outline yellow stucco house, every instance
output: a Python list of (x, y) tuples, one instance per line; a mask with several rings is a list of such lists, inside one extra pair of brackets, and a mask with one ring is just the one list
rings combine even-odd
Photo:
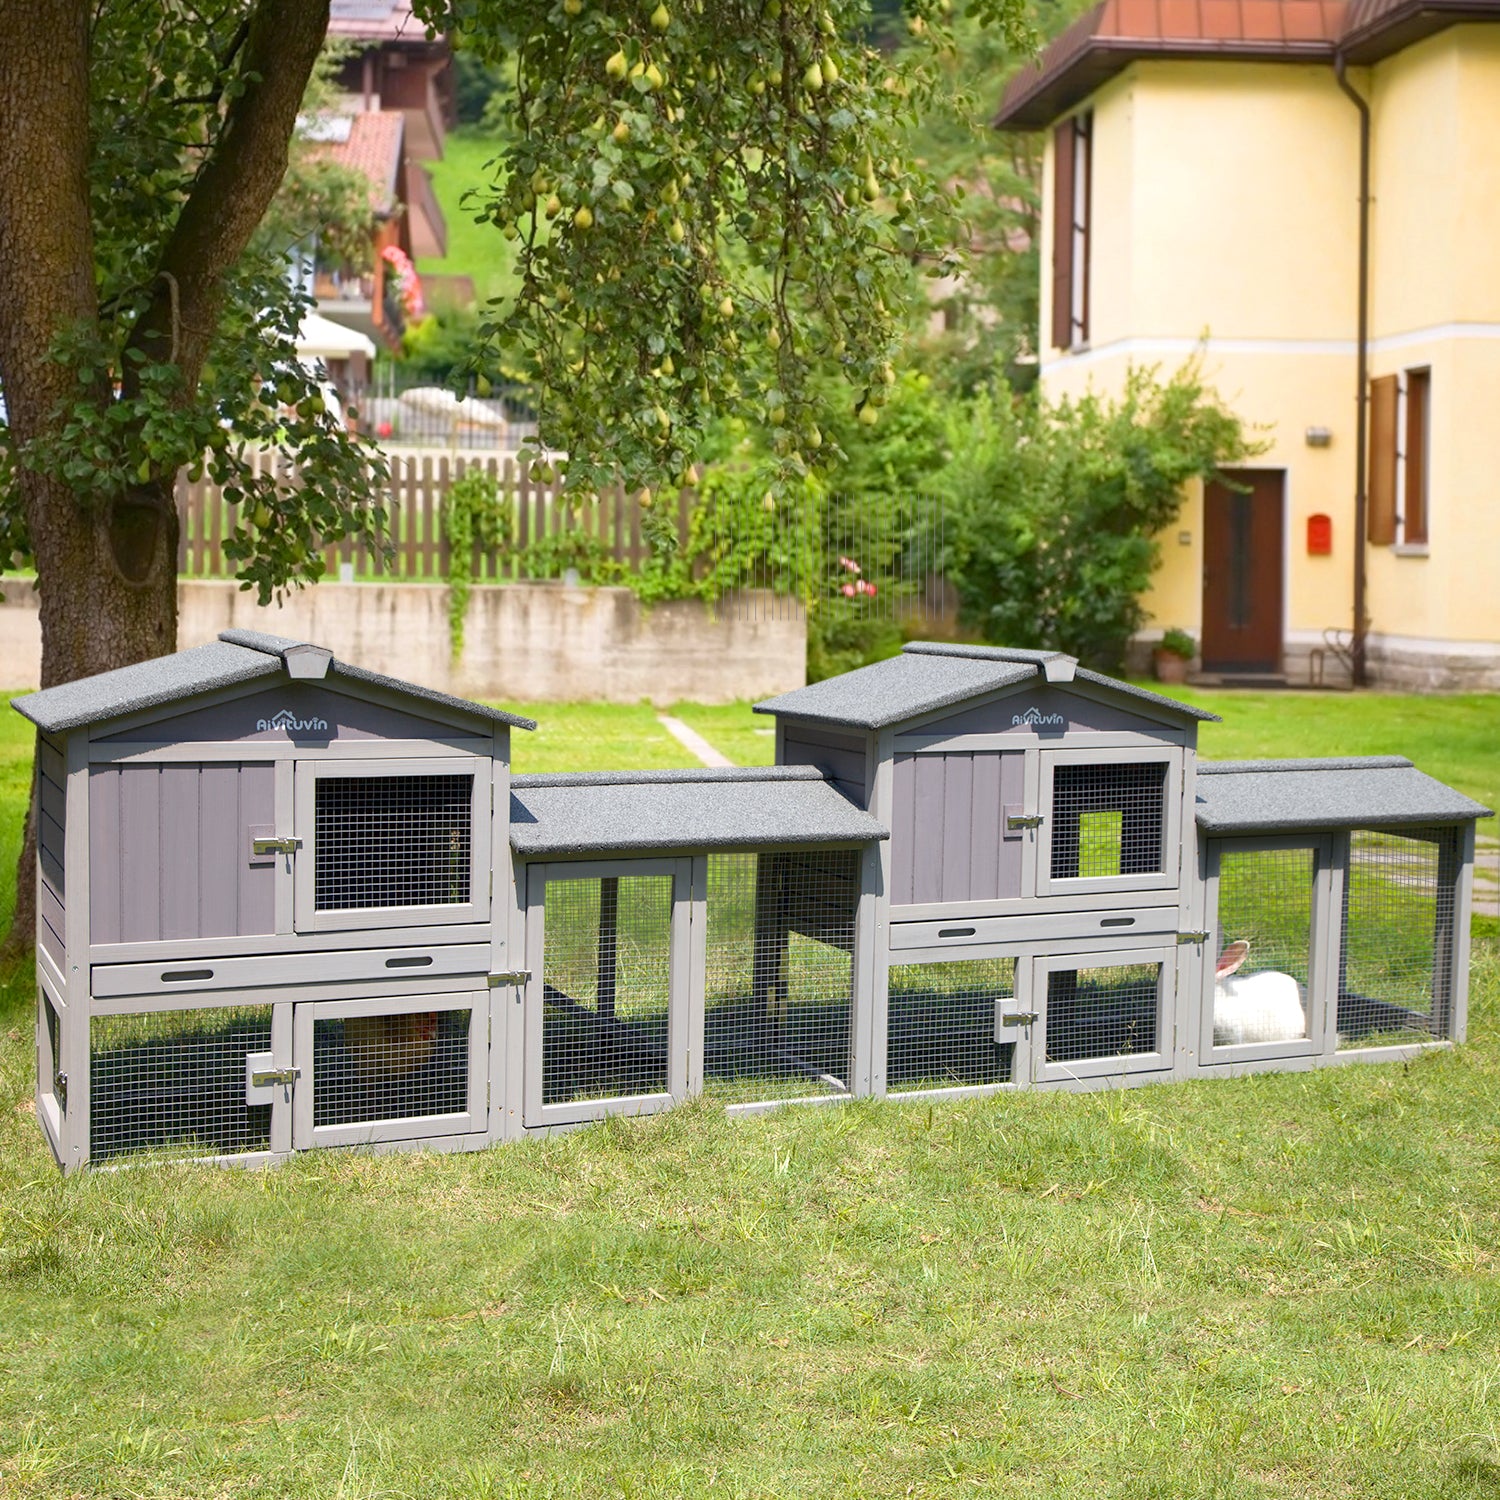
[(1047, 132), (1042, 270), (1041, 381), (1051, 396), (1118, 389), (1131, 363), (1173, 368), (1201, 349), (1207, 379), (1269, 445), (1236, 485), (1189, 494), (1179, 523), (1166, 537), (1142, 643), (1176, 625), (1199, 638), (1203, 671), (1422, 688), (1500, 687), (1500, 0), (1103, 0), (1007, 87), (996, 124)]

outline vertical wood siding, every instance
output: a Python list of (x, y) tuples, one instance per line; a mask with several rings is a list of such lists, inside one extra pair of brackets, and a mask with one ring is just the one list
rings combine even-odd
[(785, 731), (782, 763), (789, 765), (810, 765), (817, 768), (860, 806), (867, 807), (866, 764), (866, 742), (864, 736), (800, 725)]
[(1019, 806), (1023, 798), (1024, 753), (981, 752), (944, 754), (899, 754), (895, 757), (891, 848), (893, 905), (1004, 899), (1021, 896), (1021, 840), (1005, 840), (1003, 824), (1005, 805)]
[(38, 838), (40, 871), (38, 944), (64, 971), (66, 890), (65, 886), (66, 758), (61, 746), (44, 736), (38, 736)]
[(226, 764), (99, 765), (90, 771), (90, 939), (96, 943), (150, 941), (266, 933), (274, 931), (274, 863), (250, 865), (249, 827), (274, 824), (274, 770), (271, 764)]

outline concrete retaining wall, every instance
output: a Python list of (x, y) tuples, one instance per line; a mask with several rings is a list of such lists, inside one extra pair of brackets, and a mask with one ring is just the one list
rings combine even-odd
[[(694, 600), (663, 603), (647, 609), (625, 588), (571, 588), (546, 582), (474, 587), (460, 661), (450, 659), (446, 587), (440, 585), (323, 583), (294, 593), (283, 605), (262, 608), (230, 581), (186, 581), (179, 585), (179, 645), (185, 648), (211, 640), (222, 628), (248, 628), (315, 641), (352, 663), (461, 696), (510, 701), (721, 702), (774, 695), (805, 683), (805, 620), (787, 601), (751, 595), (711, 610)], [(0, 689), (35, 687), (39, 681), (40, 645), (36, 594), (26, 583), (10, 582), (0, 609)]]

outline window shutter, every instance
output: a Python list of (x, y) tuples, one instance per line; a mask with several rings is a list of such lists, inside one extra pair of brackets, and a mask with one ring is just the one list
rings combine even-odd
[(1367, 493), (1367, 535), (1371, 545), (1392, 545), (1396, 535), (1398, 377), (1390, 374), (1370, 381), (1369, 420), (1369, 459)]
[(1072, 347), (1072, 331), (1075, 164), (1074, 121), (1070, 118), (1057, 126), (1054, 133), (1053, 218), (1051, 341), (1053, 347), (1066, 350)]
[(1407, 372), (1406, 428), (1404, 451), (1405, 474), (1402, 535), (1407, 545), (1425, 544), (1428, 539), (1427, 515), (1429, 406), (1430, 402), (1430, 370), (1415, 369)]

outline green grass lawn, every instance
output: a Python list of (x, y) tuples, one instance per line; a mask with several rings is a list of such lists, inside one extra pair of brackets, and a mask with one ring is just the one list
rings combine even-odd
[(471, 276), (480, 306), (492, 298), (511, 293), (516, 287), (512, 249), (492, 223), (475, 224), (473, 209), (464, 207), (461, 199), (468, 189), (485, 186), (492, 176), (486, 165), (499, 154), (499, 143), (471, 129), (452, 132), (445, 140), (443, 159), (426, 164), (447, 226), (447, 257), (423, 257), (418, 262), (418, 273), (439, 273)]
[[(467, 1156), (314, 1154), (263, 1174), (166, 1165), (59, 1178), (32, 1119), (32, 995), (29, 974), (10, 974), (0, 996), (0, 1496), (549, 1497), (750, 1496), (1497, 1497), (1500, 1479), (1500, 945), (1484, 940), (1475, 951), (1470, 1043), (1408, 1064), (1175, 1085), (1096, 1095), (1017, 1095), (943, 1106), (859, 1104), (729, 1120), (708, 1104)], [(1206, 733), (1213, 756), (1400, 750), (1479, 796), (1498, 779), (1484, 740), (1486, 700), (1306, 698), (1214, 694), (1232, 721)], [(518, 770), (690, 763), (647, 708), (537, 705), (543, 733), (515, 736)], [(0, 714), (0, 917), (6, 909), (31, 743), (19, 718)], [(763, 719), (743, 708), (673, 710), (738, 761), (769, 759)]]

